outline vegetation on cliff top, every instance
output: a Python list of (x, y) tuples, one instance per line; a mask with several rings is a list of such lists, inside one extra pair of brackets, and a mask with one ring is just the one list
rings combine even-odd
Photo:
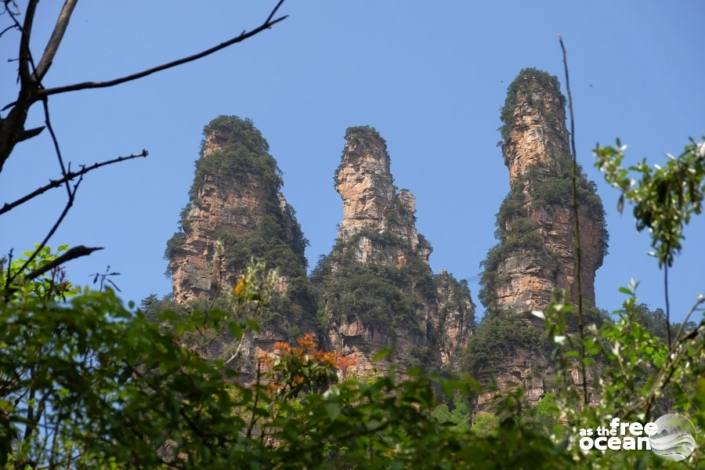
[[(197, 160), (194, 181), (189, 193), (191, 200), (181, 213), (180, 228), (168, 242), (165, 255), (169, 261), (177, 260), (191, 231), (190, 214), (191, 207), (198, 207), (201, 201), (203, 188), (209, 184), (223, 197), (229, 192), (252, 193), (256, 207), (229, 207), (230, 215), (247, 221), (242, 230), (234, 231), (226, 225), (216, 228), (213, 234), (220, 244), (228, 272), (239, 273), (254, 259), (264, 262), (269, 269), (276, 269), (287, 281), (287, 295), (274, 295), (267, 312), (260, 320), (263, 327), (284, 330), (289, 337), (303, 332), (295, 325), (305, 323), (304, 319), (315, 311), (315, 300), (308, 281), (306, 271), (307, 261), (304, 253), (307, 242), (296, 219), (294, 209), (281, 198), (280, 190), (282, 185), (281, 173), (274, 158), (268, 153), (269, 147), (263, 136), (250, 120), (232, 116), (219, 116), (205, 126), (201, 157)], [(203, 152), (209, 144), (214, 146), (206, 157)]]
[[(452, 274), (445, 270), (433, 276), (434, 287), (439, 296), (444, 294), (448, 296), (444, 298), (438, 298), (439, 302), (443, 302), (443, 307), (439, 312), (441, 321), (447, 319), (448, 314), (452, 312), (460, 312), (464, 318), (464, 324), (473, 329), (475, 325), (475, 305), (472, 300), (470, 289), (466, 279), (457, 280)], [(439, 328), (443, 331), (443, 324)]]
[(300, 275), (305, 272), (306, 260), (304, 253), (307, 242), (290, 205), (281, 206), (280, 191), (282, 184), (281, 173), (274, 158), (268, 153), (268, 144), (252, 121), (234, 116), (220, 116), (209, 123), (204, 130), (205, 137), (212, 136), (219, 148), (206, 157), (202, 154), (207, 142), (204, 138), (201, 157), (197, 160), (194, 181), (189, 192), (190, 202), (181, 214), (180, 229), (168, 243), (166, 257), (170, 260), (179, 253), (190, 230), (189, 211), (192, 205), (198, 206), (204, 184), (212, 184), (220, 192), (237, 191), (250, 191), (257, 197), (258, 211), (247, 211), (248, 216), (254, 218), (255, 229), (250, 233), (232, 234), (224, 230), (217, 234), (224, 246), (226, 259), (230, 268), (236, 272), (242, 269), (249, 261), (252, 256), (266, 260), (271, 267), (279, 267), (285, 275)]
[[(535, 68), (523, 68), (509, 86), (507, 90), (507, 95), (500, 115), (503, 125), (499, 128), (504, 141), (508, 138), (510, 129), (515, 125), (515, 116), (514, 114), (519, 94), (526, 94), (534, 105), (538, 105), (538, 102), (533, 103), (534, 97), (540, 97), (542, 93), (548, 93), (559, 96), (561, 108), (564, 105), (565, 99), (560, 90), (560, 84), (557, 77)], [(557, 122), (557, 116), (550, 115), (546, 117), (552, 125), (562, 125), (562, 122)]]
[[(390, 181), (394, 181), (390, 169), (390, 160), (387, 153), (386, 141), (374, 127), (370, 126), (355, 126), (346, 128), (345, 138), (346, 142), (363, 148), (369, 150), (374, 143), (379, 143), (386, 159), (386, 170), (389, 175)], [(343, 160), (351, 163), (355, 161), (359, 158), (365, 156), (364, 150), (360, 152), (350, 154), (346, 153), (347, 145), (343, 151)], [(336, 170), (333, 177), (334, 185), (338, 184), (338, 175), (341, 167), (339, 166)]]
[[(357, 318), (372, 328), (384, 332), (392, 338), (401, 333), (423, 335), (420, 318), (418, 312), (422, 300), (432, 299), (435, 294), (433, 280), (430, 269), (416, 254), (410, 253), (405, 242), (388, 232), (363, 231), (346, 240), (338, 239), (331, 253), (320, 261), (312, 275), (312, 280), (318, 292), (320, 313), (324, 324), (346, 321), (350, 318)], [(406, 264), (399, 267), (373, 262), (363, 263), (355, 259), (359, 244), (362, 238), (369, 240), (379, 251), (400, 249), (407, 252)]]

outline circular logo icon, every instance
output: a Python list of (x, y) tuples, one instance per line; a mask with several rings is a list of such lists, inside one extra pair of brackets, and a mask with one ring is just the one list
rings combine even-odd
[(657, 429), (655, 433), (649, 437), (652, 451), (663, 458), (674, 461), (682, 461), (689, 457), (696, 448), (696, 443), (693, 436), (695, 429), (691, 422), (686, 418), (677, 414), (666, 414), (657, 419), (655, 422)]

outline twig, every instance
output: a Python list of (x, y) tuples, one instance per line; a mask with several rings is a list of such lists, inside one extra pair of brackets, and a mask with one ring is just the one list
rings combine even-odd
[(668, 280), (668, 260), (664, 265), (664, 291), (666, 314), (666, 327), (667, 333), (668, 349), (670, 353), (672, 346), (671, 324), (670, 319), (671, 318), (670, 313), (669, 287)]
[(13, 249), (10, 249), (10, 250), (8, 254), (8, 262), (7, 269), (5, 277), (5, 283), (4, 290), (6, 294), (6, 301), (7, 299), (7, 294), (9, 290), (11, 274), (12, 274), (11, 267), (12, 267), (13, 253)]
[(13, 24), (9, 26), (0, 31), (0, 37), (1, 37), (7, 32), (13, 29), (17, 29), (17, 25), (15, 24)]
[(47, 184), (38, 188), (30, 193), (12, 202), (4, 204), (0, 209), (0, 215), (10, 211), (15, 208), (44, 193), (65, 183), (99, 168), (109, 165), (129, 160), (148, 156), (148, 150), (142, 150), (142, 152), (125, 156), (121, 156), (113, 159), (95, 163), (87, 166), (81, 166), (80, 170), (76, 171), (68, 171), (66, 175), (56, 180), (52, 180)]
[(681, 324), (675, 339), (677, 342), (681, 340), (681, 335), (685, 329), (686, 325), (693, 313), (697, 312), (699, 306), (703, 303), (705, 303), (705, 300), (701, 300), (700, 297), (697, 302), (691, 308), (683, 320)]
[(46, 127), (50, 134), (52, 142), (60, 167), (63, 179), (65, 180), (65, 185), (68, 197), (70, 197), (71, 190), (68, 179), (66, 179), (67, 173), (57, 136), (54, 130), (51, 122), (48, 104), (48, 98), (43, 98), (42, 102)]
[(276, 14), (279, 9), (284, 2), (286, 0), (279, 0), (278, 2), (270, 13), (265, 22), (265, 24), (271, 22), (273, 18)]
[(75, 198), (76, 192), (82, 181), (83, 177), (81, 175), (71, 190), (67, 201), (64, 208), (58, 218), (45, 237), (30, 256), (20, 268), (17, 272), (8, 277), (7, 285), (9, 286), (13, 280), (25, 270), (34, 260), (46, 245), (51, 237), (52, 237), (73, 205)]
[(63, 86), (41, 90), (38, 95), (41, 98), (57, 94), (88, 89), (105, 88), (114, 86), (139, 79), (156, 73), (203, 58), (225, 48), (248, 39), (286, 19), (288, 15), (273, 19), (274, 16), (284, 0), (280, 0), (270, 14), (265, 22), (259, 26), (249, 31), (245, 31), (238, 35), (217, 45), (194, 54), (169, 62), (118, 78), (100, 82), (84, 82)]
[(69, 261), (92, 254), (92, 253), (103, 249), (103, 247), (88, 247), (81, 245), (79, 245), (70, 249), (63, 254), (50, 262), (34, 270), (25, 276), (25, 280), (32, 280), (53, 269)]
[[(680, 362), (682, 353), (687, 352), (685, 344), (690, 341), (695, 339), (703, 333), (705, 333), (705, 320), (702, 320), (699, 325), (685, 336), (676, 340), (672, 351), (669, 350), (669, 354), (666, 364), (662, 367), (653, 384), (649, 393), (624, 411), (623, 415), (628, 416), (633, 412), (643, 405), (645, 406), (645, 418), (648, 418), (657, 395), (667, 386), (674, 374), (677, 364)], [(693, 306), (687, 316), (688, 317), (702, 305), (705, 304), (705, 298), (699, 298)]]
[(579, 213), (577, 191), (577, 178), (578, 174), (577, 163), (577, 155), (575, 141), (575, 124), (573, 103), (569, 77), (569, 70), (567, 60), (567, 53), (562, 36), (559, 35), (559, 41), (562, 52), (568, 102), (570, 121), (570, 138), (572, 162), (572, 209), (574, 217), (575, 243), (575, 264), (577, 288), (578, 324), (581, 343), (581, 364), (582, 384), (585, 406), (589, 404), (586, 369), (584, 321), (583, 312), (582, 277), (582, 271)]
[(258, 360), (257, 365), (256, 376), (255, 393), (251, 418), (248, 427), (246, 435), (247, 439), (251, 438), (252, 432), (255, 424), (257, 420), (257, 409), (261, 384), (261, 361)]

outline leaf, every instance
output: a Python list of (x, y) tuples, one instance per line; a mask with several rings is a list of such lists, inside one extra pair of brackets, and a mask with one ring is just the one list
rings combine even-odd
[(540, 319), (545, 320), (546, 318), (543, 311), (539, 310), (534, 310), (530, 313), (534, 316)]
[(324, 407), (330, 419), (334, 421), (340, 414), (341, 412), (341, 408), (339, 404), (337, 403), (327, 403)]
[(562, 335), (558, 335), (554, 337), (554, 342), (558, 344), (564, 344), (566, 340), (566, 336)]
[(236, 322), (232, 322), (228, 324), (228, 328), (230, 332), (233, 336), (234, 338), (239, 339), (241, 338), (243, 334), (243, 330), (242, 326), (238, 323)]
[(385, 347), (373, 354), (371, 358), (373, 362), (377, 362), (386, 359), (391, 353), (391, 348), (389, 347)]

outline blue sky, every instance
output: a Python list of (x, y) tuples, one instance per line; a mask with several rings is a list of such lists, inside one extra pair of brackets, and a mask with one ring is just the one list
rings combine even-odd
[[(340, 158), (346, 126), (367, 124), (376, 127), (387, 140), (397, 186), (411, 189), (417, 198), (418, 227), (435, 248), (430, 262), (435, 271), (446, 269), (470, 281), (473, 296), (477, 298), (480, 263), (494, 242), (494, 216), (508, 189), (508, 175), (498, 148), (499, 111), (508, 85), (521, 68), (531, 66), (562, 75), (557, 33), (562, 33), (568, 46), (577, 119), (578, 158), (597, 185), (606, 207), (611, 251), (597, 275), (597, 302), (603, 308), (615, 309), (623, 300), (617, 289), (632, 277), (640, 280), (639, 297), (653, 307), (662, 306), (661, 275), (654, 260), (646, 256), (650, 245), (646, 234), (636, 234), (631, 214), (619, 215), (615, 209), (617, 195), (593, 168), (591, 150), (597, 142), (610, 143), (618, 136), (629, 145), (629, 157), (662, 161), (666, 152), (679, 153), (689, 137), (705, 135), (705, 27), (705, 3), (698, 1), (474, 1), (288, 0), (281, 11), (291, 18), (254, 39), (198, 62), (114, 89), (81, 92), (52, 98), (53, 119), (66, 157), (76, 165), (148, 148), (151, 157), (94, 172), (83, 182), (75, 206), (52, 242), (106, 246), (105, 250), (69, 265), (70, 277), (82, 283), (109, 264), (123, 275), (118, 280), (126, 300), (139, 300), (151, 293), (166, 294), (171, 289), (163, 253), (166, 241), (176, 229), (179, 210), (186, 204), (204, 124), (220, 113), (252, 118), (268, 140), (284, 174), (286, 196), (293, 205), (310, 244), (307, 253), (311, 266), (331, 248), (343, 207), (331, 181)], [(47, 86), (110, 78), (208, 47), (264, 20), (273, 1), (212, 1), (204, 2), (123, 0), (119, 2), (80, 2), (54, 65), (44, 82)], [(59, 172), (47, 135), (19, 145), (0, 176), (0, 198), (4, 203), (31, 190)], [(0, 218), (0, 252), (25, 249), (42, 238), (61, 209), (66, 194), (58, 190)], [(701, 216), (686, 230), (687, 240), (671, 274), (673, 316), (680, 319), (699, 292), (705, 291), (705, 222)], [(16, 56), (16, 35), (0, 38), (0, 97), (4, 103), (13, 100), (15, 64), (3, 60)], [(41, 2), (36, 25), (35, 52), (44, 45), (60, 2)], [(29, 121), (41, 121), (38, 107)]]

